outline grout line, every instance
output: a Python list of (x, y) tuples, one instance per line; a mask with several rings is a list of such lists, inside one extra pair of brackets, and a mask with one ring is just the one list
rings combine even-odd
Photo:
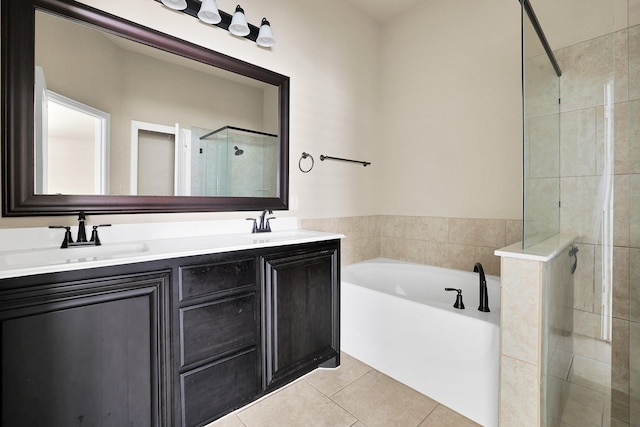
[(270, 397), (275, 396), (286, 389), (303, 380), (304, 377), (300, 377), (289, 383), (281, 387), (262, 396), (258, 399), (248, 403), (246, 405), (239, 408), (232, 412), (233, 414), (237, 414), (239, 419), (239, 414), (249, 408), (269, 398)]
[(352, 385), (359, 380), (372, 371), (373, 371), (373, 368), (371, 368), (365, 372), (361, 375), (356, 378), (348, 384), (344, 386), (335, 392), (328, 396), (330, 398), (334, 396), (338, 393), (350, 386)]
[[(418, 427), (428, 419), (435, 411), (440, 405), (441, 407), (440, 403), (436, 403), (438, 404), (427, 414), (423, 420), (418, 423), (417, 427)], [(434, 400), (434, 402), (438, 402), (436, 401)]]
[(248, 426), (240, 417), (237, 413), (233, 415), (235, 415), (235, 416), (240, 422), (243, 426), (248, 427)]
[(328, 398), (331, 399), (331, 397), (348, 387), (364, 376), (368, 373), (374, 369), (370, 367), (369, 366), (369, 370), (368, 370), (347, 384), (340, 388), (336, 391), (329, 395), (326, 394), (321, 390), (313, 384), (307, 380), (307, 376), (317, 371), (313, 371), (301, 378), (306, 382), (312, 387)]
[(570, 378), (573, 367), (575, 355), (576, 354), (572, 352), (571, 354), (571, 358), (567, 372), (565, 380), (570, 382)]

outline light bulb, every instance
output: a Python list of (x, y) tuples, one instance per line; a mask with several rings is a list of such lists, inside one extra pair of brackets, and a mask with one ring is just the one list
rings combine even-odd
[(187, 8), (187, 4), (186, 0), (161, 0), (164, 5), (172, 9), (177, 10), (183, 10)]
[(231, 23), (229, 26), (229, 31), (234, 35), (243, 37), (249, 34), (250, 30), (245, 16), (244, 11), (238, 4), (232, 19)]
[(221, 21), (221, 17), (216, 4), (214, 0), (202, 0), (201, 6), (197, 16), (202, 21), (208, 24), (216, 25)]
[(263, 18), (261, 24), (258, 36), (256, 42), (259, 46), (266, 47), (270, 47), (275, 45), (275, 40), (269, 21), (265, 18)]

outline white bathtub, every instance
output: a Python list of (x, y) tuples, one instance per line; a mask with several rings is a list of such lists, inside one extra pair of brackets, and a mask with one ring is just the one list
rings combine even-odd
[[(491, 313), (477, 311), (479, 303), (479, 279), (471, 264), (469, 272), (383, 259), (377, 259), (343, 267), (341, 279), (341, 346), (342, 350), (369, 365), (475, 421), (483, 426), (497, 427), (498, 421), (500, 282), (498, 277), (486, 276)], [(457, 292), (445, 292), (444, 287), (462, 288), (465, 310), (453, 309)]]

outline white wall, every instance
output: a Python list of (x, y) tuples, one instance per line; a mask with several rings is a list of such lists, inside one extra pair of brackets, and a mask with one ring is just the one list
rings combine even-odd
[[(276, 213), (308, 218), (387, 214), (519, 219), (521, 215), (521, 172), (519, 4), (516, 0), (431, 0), (382, 27), (346, 1), (332, 0), (317, 2), (292, 0), (245, 0), (242, 4), (250, 22), (257, 25), (264, 15), (271, 21), (278, 44), (271, 49), (261, 49), (252, 42), (234, 37), (221, 29), (209, 27), (188, 16), (169, 10), (154, 0), (82, 0), (86, 4), (291, 77), (290, 195), (299, 201), (299, 211)], [(247, 217), (247, 212), (208, 214), (116, 215), (100, 219), (114, 223)], [(0, 218), (0, 227), (39, 225), (65, 221), (59, 218)], [(298, 161), (303, 150), (315, 156), (315, 168), (308, 175), (298, 171)], [(372, 161), (370, 166), (318, 160), (321, 154)], [(221, 0), (218, 7), (229, 12), (236, 5)]]
[(386, 197), (380, 213), (450, 217), (520, 219), (522, 214), (522, 140), (521, 119), (520, 4), (515, 0), (476, 1), (472, 0), (430, 0), (386, 25), (382, 33), (382, 137), (379, 185)]
[[(369, 158), (375, 154), (376, 130), (371, 127), (377, 123), (376, 111), (372, 107), (377, 103), (377, 24), (343, 2), (302, 2), (282, 0), (269, 1), (247, 0), (242, 5), (250, 22), (256, 25), (264, 15), (270, 20), (278, 43), (271, 50), (260, 48), (252, 42), (234, 37), (224, 30), (205, 25), (186, 15), (168, 10), (155, 1), (138, 2), (101, 0), (86, 0), (85, 3), (215, 50), (289, 76), (291, 80), (290, 147), (290, 194), (299, 198), (300, 211), (291, 213), (303, 217), (364, 215), (374, 210), (371, 193), (374, 171), (338, 163), (319, 162), (320, 154), (349, 157), (354, 156)], [(310, 174), (302, 174), (298, 169), (298, 160), (303, 151), (311, 153), (316, 158), (316, 166)], [(235, 5), (221, 1), (218, 6), (229, 13)]]

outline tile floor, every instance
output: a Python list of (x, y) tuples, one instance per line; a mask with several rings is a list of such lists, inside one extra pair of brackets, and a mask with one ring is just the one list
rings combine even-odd
[(556, 418), (552, 418), (550, 426), (557, 427), (640, 427), (637, 421), (640, 416), (628, 393), (612, 388), (611, 344), (598, 339), (574, 333), (562, 345), (570, 349), (576, 346), (586, 353), (585, 349), (589, 349), (593, 358), (556, 348), (552, 354), (549, 367), (551, 375), (556, 379), (555, 384), (560, 387), (560, 394), (565, 396), (564, 406), (560, 408)]
[(312, 426), (341, 427), (473, 427), (477, 424), (433, 400), (379, 372), (343, 352), (341, 356), (341, 366), (337, 369), (318, 369), (260, 400), (242, 408), (208, 425), (207, 427), (302, 427)]

